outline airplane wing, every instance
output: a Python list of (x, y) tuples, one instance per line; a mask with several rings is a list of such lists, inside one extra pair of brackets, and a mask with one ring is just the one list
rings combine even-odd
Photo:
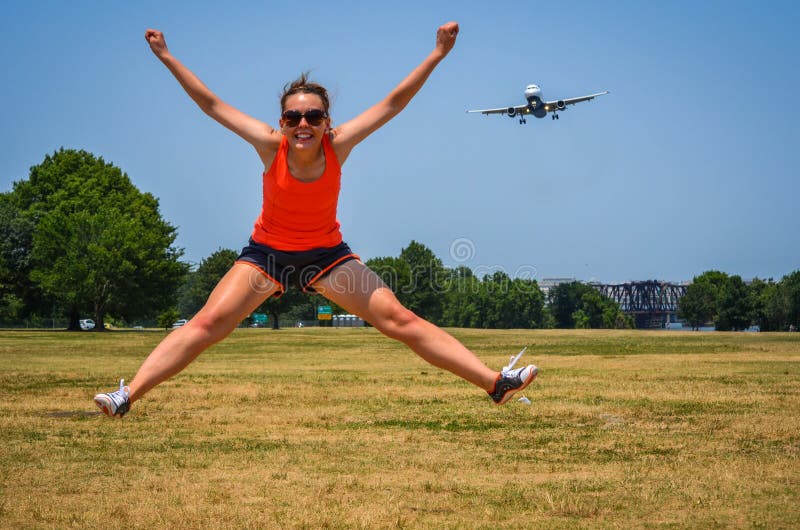
[(471, 110), (465, 111), (468, 113), (481, 113), (485, 115), (496, 114), (508, 114), (509, 109), (513, 108), (516, 114), (529, 114), (530, 110), (527, 105), (519, 105), (517, 106), (511, 106), (500, 108), (491, 109)]
[(548, 110), (557, 109), (559, 101), (563, 102), (564, 106), (590, 100), (602, 95), (605, 95), (609, 93), (609, 91), (602, 92), (584, 96), (560, 100), (557, 100), (545, 102), (545, 106)]

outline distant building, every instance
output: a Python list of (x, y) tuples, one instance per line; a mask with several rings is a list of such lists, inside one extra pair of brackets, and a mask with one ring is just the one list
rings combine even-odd
[(571, 283), (577, 281), (575, 278), (544, 278), (537, 282), (539, 287), (543, 293), (546, 299), (549, 295), (549, 292), (551, 288), (555, 287), (563, 283)]

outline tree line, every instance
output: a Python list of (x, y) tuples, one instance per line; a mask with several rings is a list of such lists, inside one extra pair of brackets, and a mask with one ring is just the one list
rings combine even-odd
[[(3, 322), (26, 320), (35, 322), (47, 318), (67, 318), (69, 329), (78, 330), (80, 317), (92, 316), (99, 331), (108, 320), (123, 325), (160, 318), (163, 325), (178, 317), (190, 317), (200, 309), (215, 285), (235, 260), (237, 252), (222, 248), (202, 261), (195, 270), (180, 259), (184, 252), (175, 246), (177, 229), (162, 218), (156, 197), (139, 191), (121, 169), (86, 151), (61, 148), (30, 169), (28, 178), (13, 183), (12, 191), (0, 193), (0, 318)], [(423, 243), (411, 242), (397, 257), (374, 258), (367, 262), (396, 293), (403, 304), (424, 318), (445, 326), (492, 328), (601, 327), (630, 325), (612, 302), (580, 284), (558, 288), (550, 305), (535, 280), (512, 278), (500, 270), (479, 278), (468, 267), (447, 268)], [(273, 324), (283, 319), (314, 320), (316, 305), (329, 302), (291, 289), (282, 297), (268, 299), (257, 311), (271, 314)]]
[[(13, 183), (12, 191), (0, 193), (0, 322), (67, 317), (69, 329), (78, 330), (81, 316), (92, 316), (99, 331), (108, 320), (124, 325), (160, 318), (162, 325), (195, 314), (238, 255), (233, 249), (219, 249), (194, 268), (182, 260), (183, 251), (175, 246), (177, 229), (162, 218), (156, 197), (139, 191), (119, 168), (86, 151), (61, 149), (31, 168), (28, 178)], [(448, 267), (423, 243), (412, 241), (398, 256), (374, 258), (366, 262), (409, 309), (440, 326), (482, 328), (631, 328), (634, 324), (618, 305), (589, 285), (573, 282), (554, 286), (546, 297), (535, 279), (513, 278), (500, 269), (479, 277), (468, 266)], [(777, 282), (757, 280), (746, 286), (740, 277), (711, 270), (696, 278), (680, 303), (680, 314), (695, 328), (711, 321), (720, 329), (743, 329), (755, 322), (764, 330), (783, 330), (797, 327), (800, 304), (800, 270)], [(320, 297), (291, 289), (280, 298), (269, 298), (257, 311), (269, 314), (272, 320), (315, 320), (317, 304), (333, 305)], [(344, 312), (334, 305), (334, 313)]]
[[(622, 312), (617, 304), (590, 286), (577, 282), (561, 284), (552, 289), (548, 301), (535, 280), (514, 278), (502, 271), (496, 271), (479, 278), (467, 267), (448, 268), (425, 244), (413, 241), (395, 257), (379, 257), (366, 261), (405, 306), (420, 316), (441, 326), (454, 327), (505, 329), (512, 328), (631, 328), (632, 320)], [(190, 272), (179, 290), (176, 315), (191, 315), (199, 311), (213, 288), (234, 262), (238, 254), (233, 249), (219, 249), (200, 263), (196, 270)], [(315, 320), (317, 305), (333, 305), (334, 314), (344, 311), (317, 295), (307, 295), (290, 288), (280, 299), (270, 298), (255, 311), (270, 314), (273, 326), (280, 320)]]
[(694, 329), (710, 324), (720, 331), (736, 331), (746, 329), (753, 325), (757, 325), (761, 331), (794, 331), (800, 328), (800, 269), (788, 274), (777, 282), (772, 279), (763, 280), (757, 278), (746, 284), (739, 275), (729, 275), (723, 272), (712, 270), (695, 277), (680, 300), (678, 316), (686, 321)]

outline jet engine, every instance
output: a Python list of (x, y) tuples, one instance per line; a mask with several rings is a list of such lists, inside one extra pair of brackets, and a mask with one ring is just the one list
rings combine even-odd
[(513, 107), (508, 107), (507, 112), (508, 116), (513, 118), (514, 117), (515, 117), (517, 113), (515, 108)]
[(560, 110), (564, 110), (566, 106), (565, 102), (562, 100), (558, 100), (556, 104), (559, 111)]

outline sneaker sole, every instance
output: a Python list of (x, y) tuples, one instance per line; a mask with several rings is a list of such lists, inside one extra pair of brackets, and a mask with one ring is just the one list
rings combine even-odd
[(530, 383), (534, 381), (538, 374), (538, 368), (534, 366), (528, 379), (519, 387), (508, 391), (499, 402), (494, 403), (499, 406), (504, 404), (513, 397), (513, 395), (520, 391), (524, 390)]
[(110, 417), (115, 416), (111, 412), (110, 406), (111, 406), (110, 400), (109, 400), (103, 396), (96, 396), (94, 399), (95, 404), (98, 406), (103, 413)]

